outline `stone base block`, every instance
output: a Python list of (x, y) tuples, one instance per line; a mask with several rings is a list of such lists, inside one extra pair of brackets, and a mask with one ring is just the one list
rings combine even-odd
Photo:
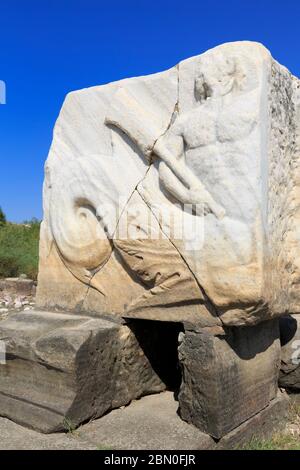
[(277, 396), (270, 402), (268, 406), (258, 413), (224, 436), (215, 446), (218, 450), (241, 449), (248, 444), (254, 439), (267, 439), (271, 437), (274, 432), (281, 431), (285, 426), (287, 422), (289, 414), (289, 405), (290, 401), (287, 394), (279, 391), (278, 392)]
[(181, 343), (179, 347), (179, 358), (182, 368), (183, 378), (179, 396), (179, 411), (182, 418), (215, 438), (220, 438), (263, 409), (276, 397), (278, 376), (280, 361), (280, 349), (278, 320), (264, 322), (252, 327), (239, 327), (226, 329), (224, 336), (216, 336), (205, 331), (186, 331), (181, 338)]
[(72, 428), (89, 419), (99, 417), (109, 410), (127, 404), (132, 400), (143, 395), (164, 390), (165, 385), (153, 369), (130, 329), (123, 325), (104, 320), (75, 315), (33, 311), (11, 314), (8, 319), (0, 323), (0, 339), (6, 347), (6, 363), (0, 365), (0, 414), (24, 425), (47, 433)]
[(123, 409), (116, 409), (100, 418), (82, 425), (78, 433), (70, 434), (59, 433), (47, 435), (20, 426), (5, 418), (0, 418), (0, 450), (95, 450), (100, 448), (113, 450), (162, 450), (166, 451), (173, 450), (183, 451), (200, 450), (236, 449), (247, 448), (252, 439), (269, 439), (273, 433), (279, 431), (285, 427), (288, 414), (289, 401), (285, 393), (281, 393), (262, 411), (216, 442), (213, 438), (181, 420), (177, 413), (178, 404), (172, 392), (167, 391), (153, 395), (149, 395), (133, 402)]

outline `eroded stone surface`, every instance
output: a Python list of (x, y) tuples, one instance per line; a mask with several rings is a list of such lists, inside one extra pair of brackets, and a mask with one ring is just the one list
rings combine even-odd
[(272, 435), (284, 430), (288, 421), (290, 410), (289, 408), (290, 402), (288, 395), (279, 391), (278, 391), (277, 396), (271, 400), (268, 406), (233, 430), (223, 437), (218, 443), (217, 447), (219, 450), (226, 449), (226, 450), (233, 449), (231, 450), (243, 449), (243, 447), (248, 445), (252, 442), (262, 439), (269, 439)]
[(220, 440), (218, 444), (209, 436), (181, 420), (176, 412), (178, 405), (170, 391), (149, 396), (133, 402), (126, 408), (115, 410), (98, 419), (84, 425), (74, 432), (66, 434), (58, 433), (47, 435), (25, 428), (5, 418), (0, 418), (0, 450), (85, 450), (152, 450), (175, 450), (236, 449), (241, 447), (255, 438), (267, 438), (284, 426), (287, 418), (288, 406), (288, 399), (282, 392), (271, 402), (269, 406)]
[[(184, 61), (167, 71), (149, 76), (128, 79), (71, 93), (67, 96), (56, 125), (51, 150), (47, 161), (44, 189), (44, 219), (41, 232), (38, 306), (148, 319), (198, 322), (203, 326), (240, 325), (253, 324), (290, 310), (297, 313), (299, 271), (297, 251), (298, 189), (298, 147), (299, 81), (275, 61), (262, 45), (245, 41), (226, 44)], [(172, 211), (172, 217), (161, 217), (162, 208)], [(120, 235), (120, 228), (127, 229), (125, 237)], [(183, 211), (183, 203), (191, 209)]]
[(180, 416), (185, 420), (193, 424), (203, 431), (219, 439), (236, 427), (263, 409), (276, 397), (278, 377), (280, 362), (280, 347), (278, 321), (272, 320), (250, 327), (238, 327), (229, 329), (224, 336), (215, 336), (206, 332), (186, 331), (181, 337), (181, 343), (179, 349), (179, 358), (182, 368), (183, 379), (179, 394)]
[(88, 419), (103, 415), (107, 410), (127, 404), (132, 400), (145, 394), (157, 392), (165, 389), (165, 385), (153, 369), (149, 361), (129, 328), (125, 326), (105, 320), (67, 314), (31, 311), (22, 313), (11, 314), (9, 318), (0, 323), (0, 340), (6, 344), (6, 363), (0, 365), (0, 415), (8, 417), (21, 424), (46, 432), (72, 429)]

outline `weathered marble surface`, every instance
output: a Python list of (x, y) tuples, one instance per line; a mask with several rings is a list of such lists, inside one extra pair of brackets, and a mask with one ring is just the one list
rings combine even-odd
[[(291, 311), (299, 312), (299, 266), (297, 225), (299, 216), (299, 81), (274, 60), (262, 45), (249, 42), (237, 42), (222, 45), (203, 54), (183, 61), (168, 71), (144, 77), (133, 78), (70, 93), (66, 99), (55, 127), (54, 138), (45, 168), (44, 201), (44, 219), (41, 232), (39, 284), (37, 296), (38, 306), (138, 318), (194, 322), (203, 326), (248, 325)], [(201, 206), (200, 213), (183, 213), (182, 204)], [(172, 209), (174, 218), (160, 217), (161, 206)], [(187, 227), (183, 237), (177, 237), (183, 218)], [(129, 226), (129, 236), (120, 237), (119, 229)], [(194, 239), (196, 224), (200, 231)]]

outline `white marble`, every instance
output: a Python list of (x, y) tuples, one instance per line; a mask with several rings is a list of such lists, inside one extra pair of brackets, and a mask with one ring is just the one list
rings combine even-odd
[(47, 162), (44, 189), (44, 219), (42, 229), (38, 305), (137, 317), (177, 321), (190, 320), (208, 325), (236, 325), (253, 324), (291, 309), (295, 314), (299, 309), (298, 294), (300, 259), (298, 255), (299, 233), (297, 226), (299, 201), (298, 138), (299, 81), (275, 61), (261, 44), (246, 41), (225, 44), (186, 60), (166, 72), (124, 80), (71, 93), (67, 97), (55, 127), (54, 138)]

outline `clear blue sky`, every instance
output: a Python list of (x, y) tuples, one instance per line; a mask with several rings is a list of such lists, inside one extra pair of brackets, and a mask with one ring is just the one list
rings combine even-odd
[(300, 76), (300, 0), (123, 0), (0, 0), (0, 80), (5, 80), (7, 87), (7, 105), (0, 105), (0, 204), (11, 221), (20, 221), (33, 217), (42, 218), (42, 196), (43, 167), (50, 145), (53, 126), (66, 93), (72, 90), (104, 83), (126, 77), (151, 73), (165, 69), (190, 56), (195, 55), (223, 42), (248, 39), (261, 42), (270, 49), (274, 57), (289, 68), (295, 74)]

